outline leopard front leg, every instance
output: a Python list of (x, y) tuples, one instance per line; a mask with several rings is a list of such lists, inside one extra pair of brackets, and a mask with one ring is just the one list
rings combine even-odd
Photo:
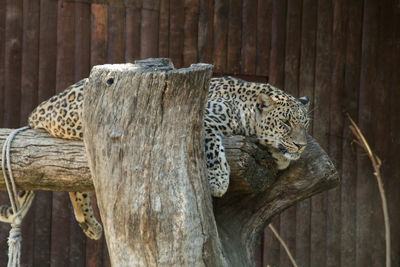
[(220, 136), (212, 132), (208, 132), (210, 133), (206, 133), (205, 144), (205, 150), (207, 171), (207, 175), (210, 186), (212, 196), (217, 197), (221, 197), (224, 195), (228, 188), (229, 183), (230, 167), (226, 159), (225, 151), (221, 140)]
[(102, 227), (100, 223), (95, 218), (91, 204), (90, 197), (90, 193), (86, 192), (69, 192), (70, 199), (72, 203), (75, 217), (83, 231), (89, 238), (97, 240), (101, 238), (102, 232)]

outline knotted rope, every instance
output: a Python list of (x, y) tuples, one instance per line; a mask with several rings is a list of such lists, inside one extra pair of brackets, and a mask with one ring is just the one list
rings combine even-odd
[[(24, 200), (23, 203), (19, 203), (15, 182), (13, 174), (11, 167), (11, 161), (10, 154), (11, 144), (14, 138), (17, 134), (30, 128), (31, 127), (27, 126), (12, 131), (7, 138), (3, 146), (2, 153), (2, 169), (5, 182), (13, 213), (11, 220), (11, 229), (9, 234), (8, 243), (9, 248), (8, 255), (9, 260), (7, 267), (19, 267), (20, 265), (21, 243), (22, 239), (21, 232), (21, 225), (23, 218), (30, 206), (32, 202), (34, 195), (33, 191), (26, 192), (27, 195)], [(7, 166), (8, 174), (6, 168)]]

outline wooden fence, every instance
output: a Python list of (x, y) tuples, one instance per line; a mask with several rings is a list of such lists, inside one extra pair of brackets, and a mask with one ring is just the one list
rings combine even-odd
[[(392, 231), (392, 266), (400, 266), (400, 152), (400, 0), (356, 0), (352, 1), (336, 0), (136, 0), (97, 0), (0, 0), (0, 122), (2, 127), (17, 127), (26, 124), (27, 115), (37, 104), (89, 74), (90, 68), (96, 64), (131, 62), (136, 59), (151, 57), (170, 57), (178, 68), (197, 62), (214, 63), (216, 75), (235, 75), (251, 81), (267, 81), (296, 95), (310, 95), (313, 102), (313, 117), (312, 134), (329, 153), (342, 175), (342, 186), (304, 201), (286, 211), (273, 221), (300, 266), (383, 266), (385, 253), (383, 220), (379, 195), (368, 159), (352, 141), (345, 116), (348, 112), (358, 123), (383, 163), (384, 181), (388, 197)], [(23, 266), (110, 266), (104, 240), (96, 242), (85, 238), (74, 219), (67, 195), (63, 193), (40, 192), (23, 225)], [(291, 266), (287, 256), (267, 228), (258, 254), (259, 266)], [(9, 226), (3, 223), (0, 227), (0, 264), (4, 265), (7, 259), (6, 238)], [(8, 202), (6, 194), (0, 194), (0, 203)]]

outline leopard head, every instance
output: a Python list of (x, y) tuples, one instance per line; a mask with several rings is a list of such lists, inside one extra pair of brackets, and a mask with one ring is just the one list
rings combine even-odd
[(256, 112), (256, 134), (260, 144), (273, 149), (282, 153), (284, 157), (290, 160), (297, 160), (307, 145), (307, 140), (306, 136), (309, 125), (310, 119), (308, 115), (309, 101), (309, 97), (296, 98), (278, 89), (275, 89), (267, 94), (262, 93), (257, 97)]

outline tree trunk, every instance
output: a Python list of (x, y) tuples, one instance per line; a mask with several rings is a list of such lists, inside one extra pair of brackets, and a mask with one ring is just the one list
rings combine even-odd
[[(231, 172), (229, 191), (220, 199), (211, 199), (204, 168), (203, 153), (203, 112), (211, 70), (209, 65), (192, 65), (189, 69), (173, 70), (166, 59), (142, 61), (139, 65), (104, 65), (93, 69), (86, 91), (84, 116), (85, 122), (85, 140), (91, 169), (94, 174), (94, 182), (110, 255), (114, 266), (255, 266), (254, 252), (259, 243), (263, 230), (273, 217), (300, 200), (338, 185), (339, 179), (336, 170), (326, 154), (312, 137), (308, 136), (308, 145), (301, 158), (283, 172), (277, 172), (268, 153), (257, 145), (253, 139), (236, 136), (223, 139)], [(12, 145), (12, 165), (18, 186), (22, 189), (72, 191), (88, 191), (93, 189), (83, 143), (52, 138), (42, 131), (28, 130), (18, 135)], [(0, 128), (0, 146), (11, 130)], [(0, 189), (5, 189), (4, 182), (0, 178)]]
[(176, 70), (169, 66), (159, 66), (151, 60), (138, 66), (130, 64), (97, 66), (92, 69), (86, 88), (83, 113), (84, 139), (102, 221), (104, 228), (112, 266), (227, 266), (223, 253), (212, 211), (210, 191), (206, 181), (203, 150), (203, 115), (213, 66), (205, 64), (194, 64), (190, 68)]

